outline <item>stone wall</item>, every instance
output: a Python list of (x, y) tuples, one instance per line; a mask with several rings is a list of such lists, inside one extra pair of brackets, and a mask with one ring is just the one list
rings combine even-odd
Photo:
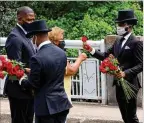
[[(105, 80), (107, 80), (108, 94), (108, 105), (117, 105), (115, 90), (115, 86), (113, 87), (112, 88), (113, 78), (114, 77), (107, 75), (107, 79)], [(116, 38), (116, 35), (108, 35), (107, 37), (106, 35), (105, 42), (106, 50), (110, 47), (111, 47), (114, 42)], [(143, 94), (142, 93), (142, 89), (140, 89), (138, 96), (138, 106), (141, 107), (142, 107), (142, 98)], [(141, 85), (143, 85), (143, 82), (142, 77), (143, 77), (141, 73), (139, 76), (140, 82), (141, 80)], [(143, 37), (142, 36), (138, 36), (136, 37), (140, 39), (139, 40), (143, 41)]]

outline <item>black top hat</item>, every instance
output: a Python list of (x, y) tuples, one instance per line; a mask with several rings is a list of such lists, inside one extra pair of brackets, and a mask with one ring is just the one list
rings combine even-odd
[(27, 33), (28, 32), (26, 35), (26, 37), (30, 38), (32, 36), (39, 33), (48, 32), (52, 30), (48, 28), (47, 29), (46, 21), (44, 20), (37, 20), (33, 22), (28, 25)]
[(121, 22), (130, 22), (132, 24), (136, 25), (137, 23), (137, 19), (134, 15), (134, 11), (132, 10), (122, 10), (118, 11), (118, 18), (114, 21), (118, 23)]

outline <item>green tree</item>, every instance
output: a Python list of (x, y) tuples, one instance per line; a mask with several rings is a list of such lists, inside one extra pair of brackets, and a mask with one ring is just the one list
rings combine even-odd
[[(143, 35), (143, 2), (141, 1), (0, 1), (0, 32), (0, 36), (3, 37), (7, 37), (12, 28), (15, 26), (16, 22), (16, 12), (19, 7), (23, 6), (27, 6), (31, 7), (35, 11), (37, 20), (38, 19), (43, 19), (47, 20), (47, 23), (49, 27), (58, 26), (64, 29), (65, 31), (65, 39), (69, 39), (73, 40), (80, 39), (82, 35), (86, 35), (88, 36), (90, 40), (94, 40), (104, 39), (106, 35), (113, 34), (115, 34), (116, 30), (115, 19), (117, 16), (118, 10), (125, 9), (133, 9), (135, 12), (136, 16), (138, 20), (138, 25), (134, 26), (134, 31), (135, 35)], [(77, 51), (75, 50), (68, 50), (67, 53), (69, 56), (72, 51), (71, 56), (75, 56), (75, 55)]]

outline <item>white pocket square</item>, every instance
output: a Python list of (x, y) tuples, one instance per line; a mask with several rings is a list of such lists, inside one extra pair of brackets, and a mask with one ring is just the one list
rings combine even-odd
[(126, 45), (124, 49), (129, 49), (131, 48), (127, 46)]

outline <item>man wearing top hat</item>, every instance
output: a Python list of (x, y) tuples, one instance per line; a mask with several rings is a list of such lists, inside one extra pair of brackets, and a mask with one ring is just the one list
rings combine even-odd
[[(119, 64), (120, 62), (120, 67), (122, 70), (113, 78), (118, 78), (124, 77), (128, 82), (134, 85), (137, 89), (138, 90), (141, 88), (137, 75), (141, 72), (143, 71), (143, 42), (139, 41), (132, 33), (133, 26), (137, 24), (137, 19), (135, 18), (133, 10), (120, 10), (118, 13), (118, 17), (115, 21), (117, 25), (117, 34), (119, 35), (116, 40), (112, 47), (106, 52), (102, 53), (98, 51), (97, 52), (94, 48), (90, 47), (88, 51), (96, 58), (100, 60), (104, 60), (109, 54), (113, 54), (118, 60)], [(116, 97), (119, 107), (122, 117), (125, 123), (139, 123), (139, 121), (136, 114), (137, 108), (137, 97), (138, 91), (136, 91), (134, 89), (136, 96), (136, 98), (133, 98), (128, 101), (129, 102), (126, 101), (124, 93), (122, 87), (118, 86), (116, 80), (117, 79), (114, 79), (114, 81), (113, 85), (116, 85)], [(85, 49), (88, 44), (86, 44), (82, 47)]]
[(46, 27), (46, 23), (43, 19), (39, 21), (34, 21), (33, 23), (29, 24), (27, 37), (32, 37), (33, 35), (33, 43), (37, 44), (38, 50), (37, 54), (32, 57), (30, 61), (30, 68), (31, 70), (28, 79), (26, 79), (22, 78), (19, 82), (19, 83), (22, 87), (23, 88), (31, 88), (35, 89), (34, 105), (34, 109), (36, 118), (36, 123), (65, 123), (66, 117), (69, 111), (69, 110), (72, 106), (70, 102), (69, 101), (64, 89), (64, 85), (63, 81), (64, 79), (65, 69), (67, 62), (67, 58), (65, 52), (61, 49), (50, 42), (48, 38), (48, 32), (52, 30)]

